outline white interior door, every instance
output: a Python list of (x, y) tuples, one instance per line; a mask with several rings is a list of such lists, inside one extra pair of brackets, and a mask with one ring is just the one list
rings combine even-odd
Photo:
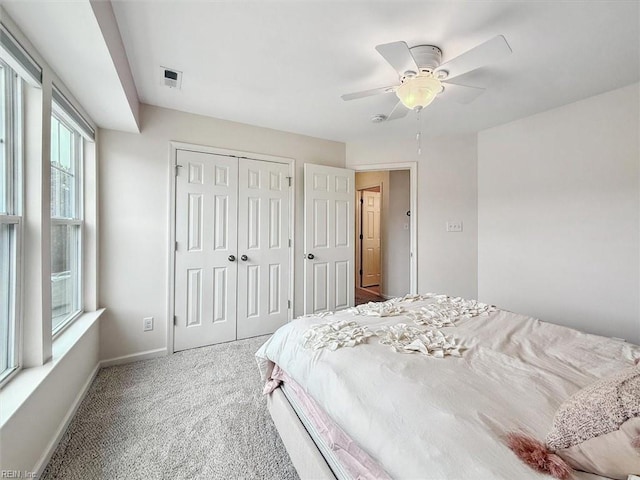
[(238, 264), (235, 258), (237, 246), (237, 233), (238, 161), (234, 158), (190, 151), (178, 150), (177, 154), (178, 174), (176, 180), (176, 236), (177, 246), (175, 254), (175, 307), (174, 350), (177, 351), (236, 339), (236, 293)]
[(244, 159), (240, 159), (239, 164), (238, 285), (238, 308), (237, 335), (239, 339), (271, 333), (289, 320), (289, 275), (290, 271), (289, 228), (289, 200), (288, 165), (284, 164)]
[(355, 251), (353, 243), (355, 226), (354, 215), (355, 183), (353, 170), (310, 164), (305, 164), (304, 168), (305, 228), (304, 305), (305, 314), (338, 310), (354, 305), (354, 263)]
[(362, 287), (380, 286), (381, 268), (381, 234), (380, 230), (381, 222), (381, 192), (363, 190), (362, 193), (362, 245), (361, 249), (362, 253)]

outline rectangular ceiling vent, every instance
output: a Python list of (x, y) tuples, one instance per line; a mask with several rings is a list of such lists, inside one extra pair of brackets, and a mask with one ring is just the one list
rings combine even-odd
[(182, 72), (170, 68), (164, 67), (160, 67), (161, 71), (163, 85), (167, 86), (171, 88), (181, 89), (182, 77)]

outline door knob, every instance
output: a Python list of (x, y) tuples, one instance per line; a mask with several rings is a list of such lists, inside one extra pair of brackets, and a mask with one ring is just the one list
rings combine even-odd
[(247, 255), (243, 255), (240, 257), (242, 261), (247, 261), (248, 259)]
[(236, 257), (233, 255), (229, 255), (228, 260), (232, 262), (236, 260)]
[(312, 260), (316, 257), (311, 253), (310, 253), (308, 254), (307, 254), (306, 258), (310, 260)]

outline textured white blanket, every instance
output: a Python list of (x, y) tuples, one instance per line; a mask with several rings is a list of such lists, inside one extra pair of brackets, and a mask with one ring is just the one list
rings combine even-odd
[[(272, 362), (277, 363), (319, 403), (326, 413), (395, 479), (544, 479), (548, 478), (529, 469), (505, 446), (503, 435), (511, 430), (524, 429), (538, 438), (545, 438), (557, 408), (569, 396), (596, 379), (633, 364), (633, 359), (640, 356), (640, 347), (546, 323), (524, 316), (502, 311), (485, 312), (487, 316), (464, 317), (454, 321), (456, 326), (435, 329), (446, 337), (455, 336), (465, 348), (460, 357), (435, 358), (431, 356), (398, 354), (374, 335), (351, 348), (311, 349), (304, 347), (304, 334), (313, 325), (339, 320), (354, 321), (372, 331), (388, 331), (399, 324), (415, 325), (411, 312), (417, 314), (438, 300), (421, 298), (402, 302), (405, 313), (389, 317), (356, 316), (346, 311), (322, 318), (304, 318), (296, 320), (279, 329), (258, 351), (257, 358), (263, 377), (267, 378)], [(588, 474), (578, 473), (576, 479), (598, 478)]]

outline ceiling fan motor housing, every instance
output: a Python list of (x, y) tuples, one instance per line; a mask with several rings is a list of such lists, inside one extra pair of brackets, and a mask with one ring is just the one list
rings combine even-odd
[(442, 51), (438, 47), (431, 45), (420, 45), (410, 48), (410, 51), (415, 61), (421, 72), (432, 72), (442, 63)]

